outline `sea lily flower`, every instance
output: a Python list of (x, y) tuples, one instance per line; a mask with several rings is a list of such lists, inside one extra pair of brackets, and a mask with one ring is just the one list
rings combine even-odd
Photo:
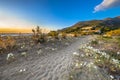
[(26, 52), (22, 52), (21, 55), (26, 57), (27, 55), (27, 53)]
[(79, 53), (75, 52), (74, 51), (73, 55), (78, 56), (79, 56)]
[(7, 56), (7, 60), (14, 59), (15, 58), (13, 53), (9, 53)]
[(79, 65), (80, 64), (76, 63), (75, 66), (78, 67)]
[(114, 79), (114, 76), (110, 75), (110, 78), (113, 79)]
[(113, 63), (118, 64), (119, 64), (119, 61), (115, 59), (112, 59)]
[(20, 69), (19, 72), (21, 73), (26, 71), (25, 67), (24, 69)]
[(41, 49), (37, 51), (38, 56), (39, 55), (43, 52), (42, 51)]
[(120, 52), (117, 52), (117, 55), (120, 55)]

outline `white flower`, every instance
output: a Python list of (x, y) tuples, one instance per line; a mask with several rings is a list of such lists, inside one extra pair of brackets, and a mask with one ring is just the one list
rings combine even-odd
[(27, 53), (26, 52), (22, 52), (21, 55), (26, 57), (27, 55)]
[(68, 46), (69, 44), (70, 43), (66, 43), (64, 44)]
[(22, 68), (21, 70), (20, 68), (19, 72), (23, 72)]
[(26, 71), (25, 67), (24, 69), (20, 69), (19, 72), (21, 73)]
[(99, 57), (95, 56), (95, 60), (96, 59)]
[(52, 48), (53, 51), (56, 49)]
[(87, 67), (92, 67), (94, 63), (93, 62), (89, 62), (91, 63), (87, 64)]
[(84, 61), (83, 66), (86, 66), (87, 64), (87, 62), (85, 62)]
[(108, 55), (104, 52), (102, 52), (102, 54), (103, 56)]
[(110, 55), (108, 55), (104, 56), (108, 59), (110, 58)]
[(83, 64), (84, 63), (79, 64), (82, 66)]
[(120, 55), (120, 52), (117, 52), (118, 55)]
[(97, 66), (94, 66), (95, 69), (97, 69)]
[(79, 56), (79, 53), (75, 52), (74, 51), (73, 55), (78, 56)]
[(70, 77), (73, 78), (72, 74)]
[(25, 46), (24, 43), (21, 47), (22, 50)]
[(75, 66), (78, 67), (79, 65), (80, 64), (76, 63)]
[(113, 63), (118, 64), (120, 62), (118, 60), (114, 59), (112, 59)]
[(9, 53), (7, 56), (7, 60), (14, 59), (15, 58), (13, 53)]
[(41, 49), (37, 51), (38, 56), (39, 55), (43, 52), (42, 51)]
[(92, 46), (88, 46), (88, 49), (93, 49), (93, 47)]
[(81, 57), (84, 57), (86, 55), (82, 54), (81, 53)]
[(23, 70), (24, 71), (26, 71), (25, 67)]
[(102, 60), (99, 59), (98, 61), (100, 62)]
[(110, 78), (113, 79), (114, 79), (114, 76), (110, 75)]

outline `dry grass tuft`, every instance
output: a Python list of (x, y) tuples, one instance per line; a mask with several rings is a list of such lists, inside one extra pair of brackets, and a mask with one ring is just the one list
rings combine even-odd
[(6, 36), (8, 37), (0, 37), (0, 53), (3, 53), (4, 51), (8, 51), (8, 52), (12, 50), (16, 44), (16, 40), (12, 37), (10, 36)]

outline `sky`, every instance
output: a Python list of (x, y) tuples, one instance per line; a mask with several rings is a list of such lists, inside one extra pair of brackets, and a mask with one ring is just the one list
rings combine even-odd
[(38, 25), (41, 27), (43, 27), (56, 30), (57, 29), (61, 29), (67, 27), (69, 27), (80, 21), (84, 21), (96, 19), (103, 19), (109, 17), (113, 17), (120, 16), (120, 0), (0, 0), (0, 28), (32, 28), (37, 26)]

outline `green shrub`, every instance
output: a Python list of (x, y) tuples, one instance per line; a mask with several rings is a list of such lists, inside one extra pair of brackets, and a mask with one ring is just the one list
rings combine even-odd
[(57, 39), (58, 37), (58, 32), (56, 31), (50, 31), (48, 34), (48, 36), (50, 36)]
[(90, 42), (92, 43), (90, 44), (94, 44), (94, 45), (98, 44), (98, 41), (94, 40)]

